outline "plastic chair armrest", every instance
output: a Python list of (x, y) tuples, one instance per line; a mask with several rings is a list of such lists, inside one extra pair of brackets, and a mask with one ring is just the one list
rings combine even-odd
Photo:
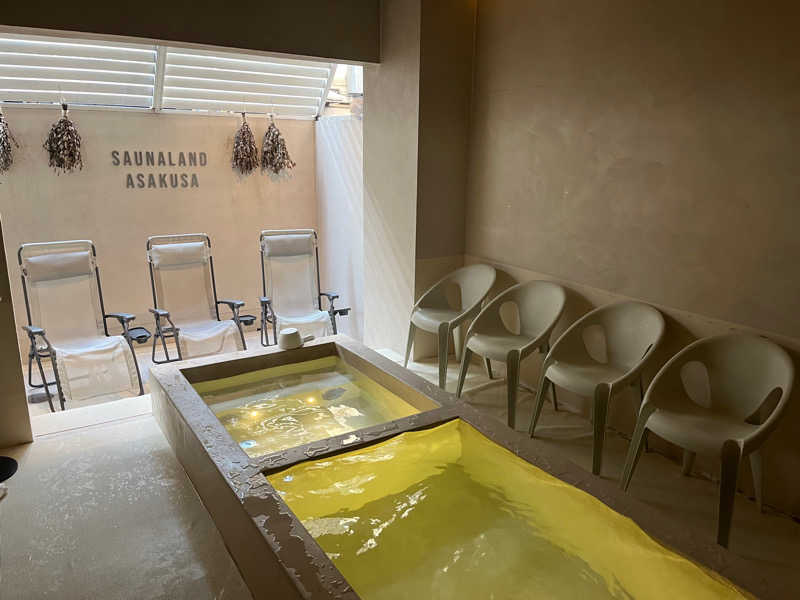
[(155, 308), (148, 308), (149, 312), (156, 316), (158, 318), (169, 318), (170, 314), (169, 311), (163, 309)]
[(331, 292), (320, 292), (320, 296), (324, 296), (328, 298), (331, 303), (335, 300), (339, 298), (339, 295), (335, 293)]
[(260, 302), (262, 306), (267, 306), (271, 305), (271, 298), (263, 296), (261, 297), (260, 298)]

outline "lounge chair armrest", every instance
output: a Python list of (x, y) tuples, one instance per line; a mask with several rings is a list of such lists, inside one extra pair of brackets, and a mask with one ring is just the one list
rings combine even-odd
[(271, 306), (271, 298), (263, 296), (261, 297), (260, 298), (260, 304), (263, 306)]
[(234, 300), (225, 299), (221, 300), (217, 300), (217, 304), (224, 304), (228, 306), (232, 309), (235, 307), (240, 308), (244, 306), (245, 302), (241, 300)]
[(331, 302), (339, 298), (339, 294), (338, 294), (331, 292), (320, 292), (320, 296), (324, 296), (328, 298)]
[(169, 318), (170, 314), (169, 311), (163, 309), (155, 308), (148, 308), (149, 312), (156, 316), (158, 318)]
[(22, 326), (22, 329), (26, 331), (31, 337), (38, 335), (44, 337), (45, 333), (45, 329), (35, 326)]
[(104, 315), (104, 318), (113, 318), (118, 320), (121, 324), (125, 324), (129, 323), (134, 320), (135, 320), (136, 316), (134, 314), (118, 312), (119, 313), (111, 313)]

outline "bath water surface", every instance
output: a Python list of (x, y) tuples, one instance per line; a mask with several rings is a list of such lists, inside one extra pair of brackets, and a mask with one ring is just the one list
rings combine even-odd
[(385, 442), (330, 458), (305, 462), (267, 477), (363, 600), (427, 599), (450, 600), (480, 599), (517, 600), (540, 598), (670, 598), (714, 599), (747, 597), (728, 581), (654, 541), (632, 521), (610, 509), (595, 498), (555, 478), (491, 441), (464, 421), (455, 420), (431, 429), (401, 434)]
[(416, 408), (335, 356), (271, 368), (226, 378), (197, 383), (193, 386), (234, 439), (249, 456), (259, 456), (404, 417), (419, 412)]

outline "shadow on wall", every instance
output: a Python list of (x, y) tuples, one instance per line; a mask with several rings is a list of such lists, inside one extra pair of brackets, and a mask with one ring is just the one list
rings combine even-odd
[[(791, 400), (778, 427), (761, 450), (764, 463), (764, 502), (772, 507), (795, 516), (800, 515), (800, 482), (795, 475), (800, 469), (800, 448), (796, 443), (800, 430), (800, 385), (795, 385)], [(730, 332), (748, 333), (768, 337), (786, 349), (796, 365), (800, 366), (800, 345), (797, 341), (717, 320), (656, 305), (665, 317), (666, 332), (661, 345), (644, 371), (644, 382), (646, 387), (661, 367), (673, 356), (690, 343), (700, 338)], [(509, 287), (518, 283), (535, 279), (551, 280), (564, 286), (567, 296), (565, 309), (551, 336), (551, 344), (575, 321), (593, 309), (608, 303), (631, 299), (604, 291), (563, 281), (553, 277), (507, 266), (495, 264), (497, 279), (489, 297), (493, 297)], [(613, 397), (609, 407), (608, 426), (629, 438), (633, 430), (640, 403), (638, 391), (632, 387)], [(558, 389), (559, 404), (588, 418), (592, 400), (573, 395), (562, 389)], [(521, 379), (529, 385), (538, 381), (543, 355), (535, 353), (522, 364)], [(683, 450), (651, 433), (649, 437), (650, 448), (680, 462)], [(698, 455), (694, 470), (715, 481), (719, 481), (719, 461)], [(750, 498), (754, 497), (749, 461), (743, 461), (739, 479), (739, 488)], [(465, 264), (483, 262), (471, 257), (467, 257)], [(681, 472), (676, 465), (676, 476)]]

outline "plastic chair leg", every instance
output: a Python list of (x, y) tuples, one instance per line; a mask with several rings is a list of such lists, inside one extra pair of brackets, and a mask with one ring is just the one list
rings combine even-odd
[(461, 359), (460, 369), (459, 374), (456, 393), (456, 396), (460, 398), (462, 394), (463, 387), (473, 352), (468, 348), (464, 348), (463, 355)]
[(735, 495), (739, 468), (741, 460), (741, 450), (738, 444), (731, 440), (727, 440), (723, 446), (721, 457), (721, 470), (719, 500), (719, 508), (717, 538), (717, 544), (727, 548), (729, 543), (729, 538), (734, 506)]
[(493, 374), (491, 364), (491, 362), (489, 358), (484, 358), (484, 364), (487, 375), (487, 376), (491, 381), (493, 378)]
[(558, 404), (555, 384), (551, 381), (550, 383), (551, 387), (552, 399), (554, 411), (557, 412), (558, 410)]
[(757, 505), (759, 512), (763, 512), (763, 471), (762, 460), (760, 450), (754, 450), (749, 456)]
[(620, 487), (623, 491), (627, 491), (634, 471), (637, 466), (643, 450), (647, 431), (646, 426), (647, 416), (638, 418), (629, 447), (627, 456), (620, 482)]
[(454, 328), (452, 332), (453, 336), (454, 350), (455, 357), (457, 361), (461, 359), (463, 342), (462, 337), (462, 329), (460, 325)]
[(439, 387), (444, 390), (446, 387), (446, 382), (449, 347), (449, 343), (450, 329), (446, 324), (439, 327), (438, 342), (439, 382)]
[(516, 404), (519, 381), (520, 355), (516, 352), (511, 352), (507, 358), (506, 367), (508, 414), (508, 426), (513, 429), (515, 428), (516, 412)]
[(535, 429), (539, 419), (544, 401), (544, 389), (548, 381), (545, 376), (546, 369), (543, 368), (538, 387), (537, 388), (537, 392), (534, 410), (529, 428), (529, 433), (530, 437), (534, 437)]
[(610, 387), (606, 384), (599, 384), (595, 390), (593, 406), (593, 426), (594, 430), (593, 441), (593, 450), (592, 473), (599, 476), (602, 466), (602, 458), (605, 434), (606, 417), (610, 393)]
[(409, 326), (409, 330), (408, 334), (404, 364), (404, 368), (407, 368), (410, 356), (414, 341), (415, 333), (415, 326), (412, 321)]
[(697, 453), (683, 449), (682, 475), (686, 476), (690, 475), (695, 459)]

